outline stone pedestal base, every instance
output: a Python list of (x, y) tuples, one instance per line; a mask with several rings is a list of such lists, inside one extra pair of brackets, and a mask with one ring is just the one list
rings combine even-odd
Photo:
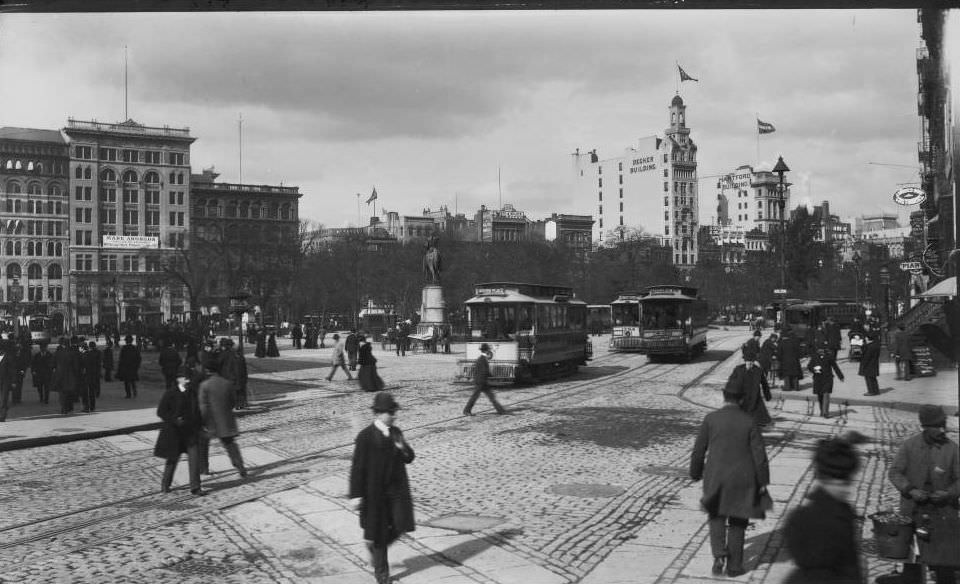
[(422, 291), (422, 301), (420, 313), (420, 322), (424, 324), (442, 324), (445, 320), (445, 305), (441, 286), (437, 285), (425, 285)]

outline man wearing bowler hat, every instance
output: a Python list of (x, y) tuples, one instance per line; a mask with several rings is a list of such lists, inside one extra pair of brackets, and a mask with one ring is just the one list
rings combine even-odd
[(946, 414), (941, 406), (923, 405), (919, 411), (919, 421), (922, 428), (921, 432), (905, 440), (897, 453), (889, 471), (889, 479), (901, 494), (900, 513), (913, 519), (915, 530), (920, 546), (920, 560), (935, 571), (937, 584), (956, 584), (955, 570), (960, 568), (960, 556), (957, 552), (957, 542), (960, 537), (960, 516), (957, 511), (960, 500), (960, 448), (946, 436)]
[(492, 351), (487, 343), (482, 343), (479, 349), (481, 355), (475, 360), (474, 377), (474, 391), (467, 403), (463, 411), (464, 416), (472, 416), (472, 409), (481, 393), (486, 395), (494, 407), (498, 414), (505, 414), (506, 410), (497, 400), (493, 392), (489, 386), (489, 361), (492, 356)]
[(412, 499), (406, 468), (415, 458), (414, 451), (406, 441), (401, 430), (394, 425), (397, 411), (401, 408), (389, 392), (380, 392), (375, 395), (372, 407), (375, 418), (373, 422), (359, 433), (356, 439), (350, 474), (349, 495), (359, 512), (360, 524), (367, 547), (371, 554), (376, 584), (386, 584), (390, 581), (387, 547), (403, 533), (414, 531), (415, 527)]

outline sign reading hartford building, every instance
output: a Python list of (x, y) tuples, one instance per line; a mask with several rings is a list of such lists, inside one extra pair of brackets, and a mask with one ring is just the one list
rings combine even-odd
[(103, 235), (102, 237), (103, 241), (102, 246), (105, 248), (121, 248), (130, 249), (153, 248), (159, 248), (159, 237), (155, 236)]

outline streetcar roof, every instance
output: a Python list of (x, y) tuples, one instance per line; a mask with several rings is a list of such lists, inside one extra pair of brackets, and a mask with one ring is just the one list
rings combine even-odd
[(585, 301), (575, 298), (563, 296), (547, 297), (535, 297), (510, 291), (506, 291), (501, 293), (477, 295), (465, 301), (465, 304), (499, 304), (522, 303), (549, 304), (554, 304), (561, 303), (566, 304), (587, 306)]

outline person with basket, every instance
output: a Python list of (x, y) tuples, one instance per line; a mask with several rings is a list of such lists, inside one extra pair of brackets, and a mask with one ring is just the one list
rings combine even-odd
[(929, 566), (936, 575), (936, 584), (956, 584), (956, 571), (960, 566), (960, 511), (960, 447), (946, 436), (946, 414), (941, 406), (923, 405), (919, 411), (919, 421), (922, 428), (921, 432), (905, 440), (896, 455), (889, 471), (889, 479), (901, 494), (900, 513), (912, 519), (919, 550), (919, 559), (922, 564)]

